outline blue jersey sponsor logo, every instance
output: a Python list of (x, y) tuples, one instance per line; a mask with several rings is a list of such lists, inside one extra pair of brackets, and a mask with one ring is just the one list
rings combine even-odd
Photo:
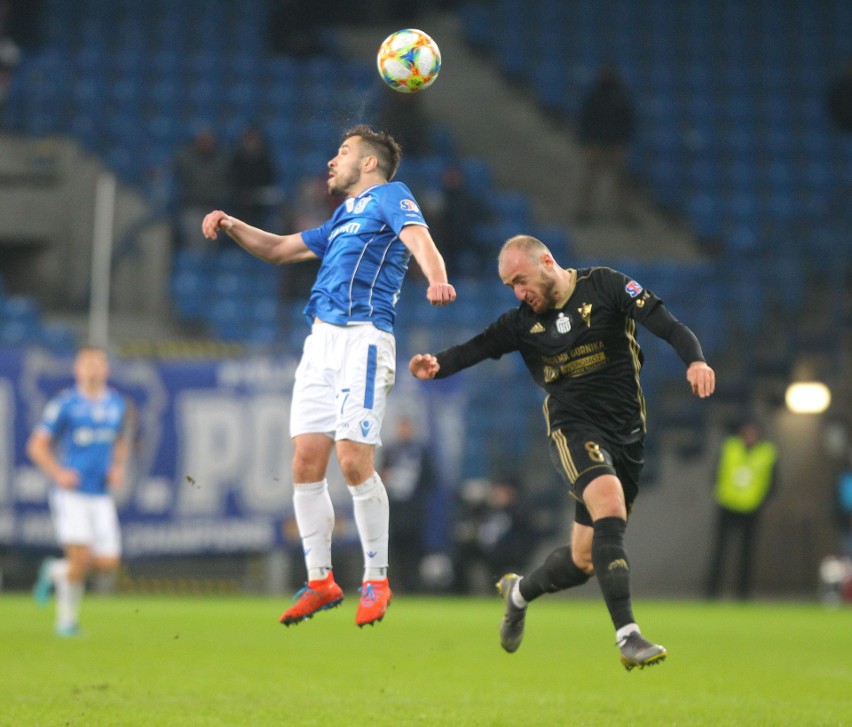
[(407, 211), (414, 212), (420, 212), (419, 208), (415, 202), (410, 199), (402, 199), (400, 202), (400, 208)]
[(333, 230), (329, 236), (330, 241), (334, 239), (341, 234), (356, 234), (360, 231), (361, 223), (352, 221), (338, 227)]

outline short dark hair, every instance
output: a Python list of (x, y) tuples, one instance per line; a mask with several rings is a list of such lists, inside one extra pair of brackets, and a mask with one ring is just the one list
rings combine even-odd
[(342, 137), (343, 141), (354, 136), (360, 137), (365, 144), (378, 159), (378, 168), (389, 182), (394, 177), (399, 167), (402, 156), (402, 148), (388, 132), (375, 130), (366, 124), (360, 124), (346, 130)]

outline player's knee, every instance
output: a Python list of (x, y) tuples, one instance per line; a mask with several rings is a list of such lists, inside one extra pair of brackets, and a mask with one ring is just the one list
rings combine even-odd
[(325, 477), (326, 461), (309, 450), (304, 449), (293, 454), (292, 467), (294, 482), (302, 483), (307, 482), (316, 482), (321, 480)]
[(344, 460), (339, 462), (342, 474), (347, 483), (352, 486), (360, 485), (373, 475), (374, 469), (371, 463), (366, 464), (356, 459)]
[(358, 485), (364, 482), (373, 475), (375, 471), (373, 454), (371, 449), (364, 445), (358, 446), (348, 446), (338, 442), (337, 457), (342, 474), (349, 485)]
[(591, 577), (595, 572), (592, 559), (591, 548), (587, 549), (576, 549), (571, 553), (573, 565), (588, 576)]
[[(569, 546), (563, 546), (554, 550), (545, 561), (545, 566), (551, 586), (548, 590), (555, 592), (576, 585), (588, 579), (591, 574), (577, 564)], [(588, 564), (591, 568), (591, 560)]]
[(111, 572), (117, 570), (120, 560), (118, 557), (110, 556), (100, 556), (94, 559), (93, 564), (94, 569), (99, 572)]

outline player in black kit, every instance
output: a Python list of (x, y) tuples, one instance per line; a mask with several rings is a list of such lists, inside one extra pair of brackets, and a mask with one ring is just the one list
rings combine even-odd
[(543, 242), (521, 234), (507, 241), (499, 254), (499, 276), (522, 303), (470, 340), (436, 354), (415, 354), (408, 367), (420, 379), (442, 378), (486, 360), (518, 350), (536, 383), (547, 392), (544, 409), (552, 459), (577, 502), (571, 544), (554, 549), (541, 566), (526, 576), (507, 574), (496, 584), (507, 606), (500, 628), (501, 644), (507, 652), (515, 652), (522, 641), (527, 604), (539, 596), (580, 585), (596, 575), (614, 626), (623, 664), (628, 670), (661, 662), (666, 656), (666, 649), (643, 638), (632, 614), (628, 561), (624, 541), (627, 518), (638, 492), (638, 478), (644, 462), (645, 404), (639, 378), (643, 357), (636, 339), (636, 321), (671, 344), (686, 366), (686, 377), (694, 393), (702, 398), (713, 394), (716, 375), (706, 363), (699, 342), (691, 330), (673, 317), (656, 295), (620, 272), (602, 267), (575, 270), (560, 268)]

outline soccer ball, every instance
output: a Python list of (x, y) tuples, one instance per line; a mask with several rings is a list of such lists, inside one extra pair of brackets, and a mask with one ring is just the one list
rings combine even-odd
[(403, 93), (412, 93), (425, 89), (435, 81), (441, 68), (441, 56), (439, 48), (433, 39), (423, 31), (415, 29), (404, 29), (396, 32), (387, 37), (381, 45), (377, 57), (378, 71), (383, 81), (393, 90)]

